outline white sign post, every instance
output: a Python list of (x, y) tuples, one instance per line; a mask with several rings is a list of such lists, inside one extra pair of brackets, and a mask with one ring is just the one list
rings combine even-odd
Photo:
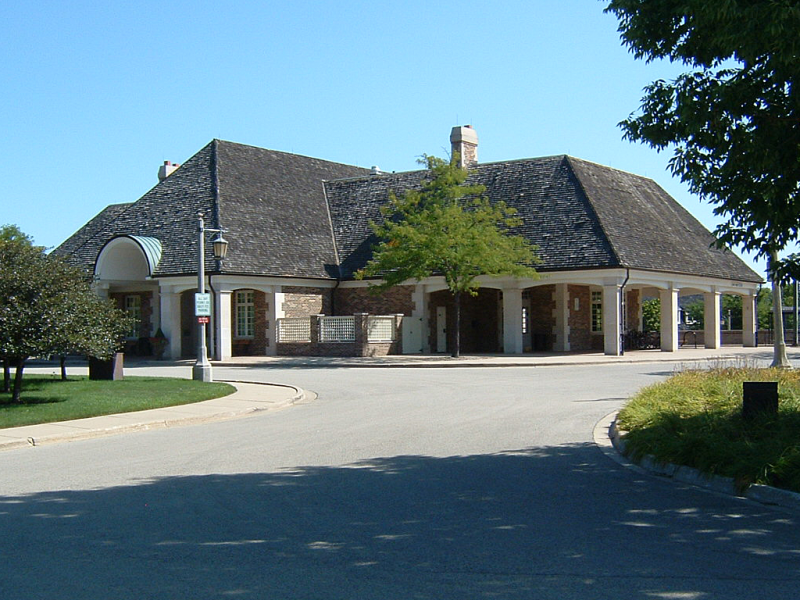
[(195, 316), (211, 316), (211, 293), (195, 293)]

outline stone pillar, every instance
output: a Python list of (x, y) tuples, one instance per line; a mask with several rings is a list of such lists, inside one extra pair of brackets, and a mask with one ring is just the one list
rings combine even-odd
[(604, 353), (608, 355), (620, 356), (621, 352), (621, 298), (620, 285), (616, 282), (612, 283), (604, 283), (603, 290), (603, 319)]
[(321, 343), (321, 320), (326, 315), (322, 314), (317, 314), (310, 317), (311, 321), (310, 332), (310, 342), (313, 344), (317, 344)]
[(570, 332), (569, 321), (570, 310), (569, 301), (569, 289), (568, 284), (563, 283), (555, 284), (554, 298), (555, 302), (554, 317), (555, 324), (553, 328), (554, 340), (553, 350), (557, 352), (568, 352), (570, 348), (569, 336)]
[(721, 294), (715, 290), (708, 293), (704, 293), (704, 329), (705, 347), (708, 349), (719, 349), (721, 345)]
[(283, 293), (266, 293), (265, 298), (268, 308), (265, 316), (266, 324), (267, 347), (266, 352), (266, 356), (276, 356), (278, 343), (277, 333), (278, 327), (278, 319), (283, 317), (283, 311), (278, 312), (279, 296), (281, 305), (283, 301)]
[(503, 289), (503, 351), (507, 354), (515, 354), (522, 353), (523, 349), (522, 318), (522, 290), (518, 289)]
[(431, 353), (429, 319), (429, 301), (430, 295), (425, 290), (425, 285), (417, 284), (412, 295), (412, 301), (414, 305), (412, 313), (412, 317), (417, 318), (421, 320), (422, 328), (421, 338), (422, 344), (422, 352), (426, 354)]
[(214, 355), (217, 360), (225, 360), (232, 357), (232, 290), (224, 289), (217, 292), (217, 301), (215, 325), (215, 348)]
[(369, 313), (354, 313), (354, 328), (355, 338), (354, 343), (355, 351), (354, 355), (364, 357), (369, 356), (368, 333), (368, 323)]
[(670, 287), (672, 288), (665, 290), (660, 290), (661, 310), (661, 350), (667, 352), (673, 352), (678, 350), (678, 299), (679, 289)]
[(177, 359), (181, 357), (181, 295), (170, 288), (165, 288), (161, 287), (159, 291), (160, 303), (161, 327), (162, 331), (169, 342), (165, 354), (169, 359)]
[(743, 295), (742, 300), (743, 320), (742, 325), (743, 347), (756, 347), (756, 342), (757, 319), (756, 316), (756, 295)]

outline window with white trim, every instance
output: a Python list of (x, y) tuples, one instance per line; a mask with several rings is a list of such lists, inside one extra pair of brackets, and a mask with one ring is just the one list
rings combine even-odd
[(591, 291), (591, 331), (597, 333), (603, 331), (603, 308), (602, 291)]
[(124, 299), (124, 309), (128, 316), (132, 318), (131, 326), (126, 335), (127, 338), (139, 339), (141, 320), (141, 296), (137, 295), (127, 295)]
[(252, 290), (240, 290), (235, 293), (235, 329), (234, 336), (238, 338), (255, 338), (255, 307), (254, 296), (255, 292)]

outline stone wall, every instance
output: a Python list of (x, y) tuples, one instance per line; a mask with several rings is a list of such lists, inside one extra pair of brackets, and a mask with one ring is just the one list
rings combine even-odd
[(640, 323), (641, 299), (640, 290), (635, 289), (626, 291), (626, 331), (637, 331), (641, 330)]
[(390, 342), (368, 342), (368, 320), (370, 315), (366, 313), (356, 313), (354, 316), (355, 342), (320, 342), (320, 329), (318, 317), (311, 315), (311, 333), (309, 342), (301, 342), (277, 343), (277, 354), (281, 356), (295, 356), (376, 357), (402, 353), (402, 315), (394, 315), (395, 340)]
[[(595, 338), (598, 338), (602, 348), (602, 335), (591, 333), (591, 300), (590, 289), (588, 286), (568, 285), (570, 308), (569, 315), (570, 337), (570, 351), (590, 351), (596, 349), (595, 343)], [(574, 311), (576, 299), (578, 302), (578, 310)]]
[(336, 315), (350, 315), (364, 312), (376, 315), (398, 314), (411, 315), (414, 307), (412, 297), (414, 286), (396, 286), (378, 295), (373, 295), (368, 288), (337, 288), (334, 293), (334, 310)]
[(289, 318), (296, 317), (304, 317), (317, 314), (330, 314), (331, 306), (331, 290), (322, 288), (313, 288), (294, 286), (283, 286), (282, 291), (284, 295), (283, 310), (284, 316)]
[(526, 290), (530, 299), (530, 317), (529, 325), (531, 340), (531, 347), (534, 352), (553, 351), (555, 337), (553, 332), (556, 325), (556, 321), (554, 313), (556, 307), (555, 296), (555, 285), (544, 285), (530, 288)]

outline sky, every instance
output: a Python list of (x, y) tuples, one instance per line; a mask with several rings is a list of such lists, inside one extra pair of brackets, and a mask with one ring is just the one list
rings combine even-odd
[[(5, 0), (0, 5), (0, 141), (0, 224), (16, 224), (38, 244), (55, 248), (110, 203), (133, 202), (156, 184), (158, 167), (166, 160), (183, 163), (214, 138), (392, 172), (414, 170), (421, 154), (448, 155), (450, 128), (471, 123), (478, 134), (480, 163), (565, 154), (652, 178), (711, 230), (719, 223), (709, 207), (668, 171), (669, 154), (623, 140), (618, 123), (638, 109), (646, 85), (656, 79), (672, 79), (681, 72), (680, 64), (639, 62), (621, 43), (615, 16), (603, 13), (607, 0), (402, 1), (362, 0), (225, 1)], [(742, 257), (761, 274), (765, 266)]]

